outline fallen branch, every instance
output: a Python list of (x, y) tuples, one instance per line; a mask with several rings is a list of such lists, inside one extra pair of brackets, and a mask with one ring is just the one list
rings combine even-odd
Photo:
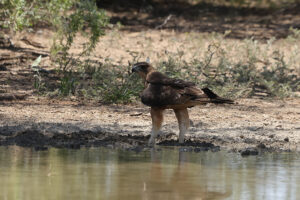
[(22, 41), (26, 44), (37, 48), (46, 48), (39, 43), (34, 41), (30, 41), (26, 36), (22, 38), (21, 41)]
[(164, 21), (161, 25), (156, 26), (155, 29), (159, 29), (166, 25), (168, 21), (172, 18), (173, 15), (171, 13)]
[(4, 94), (0, 94), (0, 101), (6, 101), (19, 100), (23, 100), (29, 95), (27, 94), (16, 94), (2, 93)]

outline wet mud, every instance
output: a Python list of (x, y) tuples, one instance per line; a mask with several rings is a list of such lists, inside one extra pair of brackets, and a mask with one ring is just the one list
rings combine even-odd
[[(102, 146), (110, 148), (139, 152), (148, 150), (152, 147), (147, 146), (151, 130), (151, 119), (148, 107), (141, 105), (113, 105), (109, 106), (79, 105), (75, 103), (58, 101), (49, 103), (40, 101), (35, 103), (31, 100), (23, 102), (17, 101), (0, 104), (0, 146), (14, 145), (32, 148), (38, 151), (46, 150), (51, 147), (77, 149), (85, 147), (97, 147)], [(232, 152), (238, 152), (243, 156), (259, 155), (263, 152), (276, 152), (289, 151), (298, 152), (300, 144), (300, 130), (298, 121), (299, 107), (299, 100), (279, 101), (270, 101), (254, 99), (243, 99), (234, 105), (222, 106), (209, 105), (201, 107), (196, 107), (189, 110), (192, 125), (186, 135), (184, 144), (178, 145), (178, 126), (173, 110), (166, 110), (164, 114), (165, 118), (161, 133), (157, 138), (155, 148), (159, 148), (163, 146), (179, 146), (180, 151), (196, 152), (225, 150)]]

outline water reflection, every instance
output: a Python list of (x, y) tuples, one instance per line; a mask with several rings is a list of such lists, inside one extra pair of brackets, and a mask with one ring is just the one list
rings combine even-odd
[(47, 151), (37, 152), (31, 149), (25, 149), (18, 147), (0, 147), (0, 199), (22, 199), (26, 200), (43, 199), (154, 199), (258, 199), (297, 199), (300, 195), (300, 173), (299, 169), (300, 163), (299, 154), (267, 154), (263, 156), (243, 158), (236, 154), (221, 152), (216, 153), (206, 152), (197, 153), (183, 152), (173, 148), (167, 148), (160, 151), (155, 150), (139, 153), (120, 151), (102, 148), (76, 150), (58, 149), (51, 149)]

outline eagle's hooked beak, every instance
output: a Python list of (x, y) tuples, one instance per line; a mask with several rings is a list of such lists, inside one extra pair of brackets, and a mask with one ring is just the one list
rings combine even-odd
[(139, 66), (133, 66), (132, 71), (132, 73), (137, 72), (140, 70)]

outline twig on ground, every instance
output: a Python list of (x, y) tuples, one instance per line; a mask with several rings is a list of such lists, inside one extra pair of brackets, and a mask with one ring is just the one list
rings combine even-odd
[(166, 25), (168, 21), (172, 18), (173, 15), (171, 14), (169, 15), (167, 15), (169, 16), (165, 19), (163, 23), (155, 27), (155, 29), (159, 29)]

